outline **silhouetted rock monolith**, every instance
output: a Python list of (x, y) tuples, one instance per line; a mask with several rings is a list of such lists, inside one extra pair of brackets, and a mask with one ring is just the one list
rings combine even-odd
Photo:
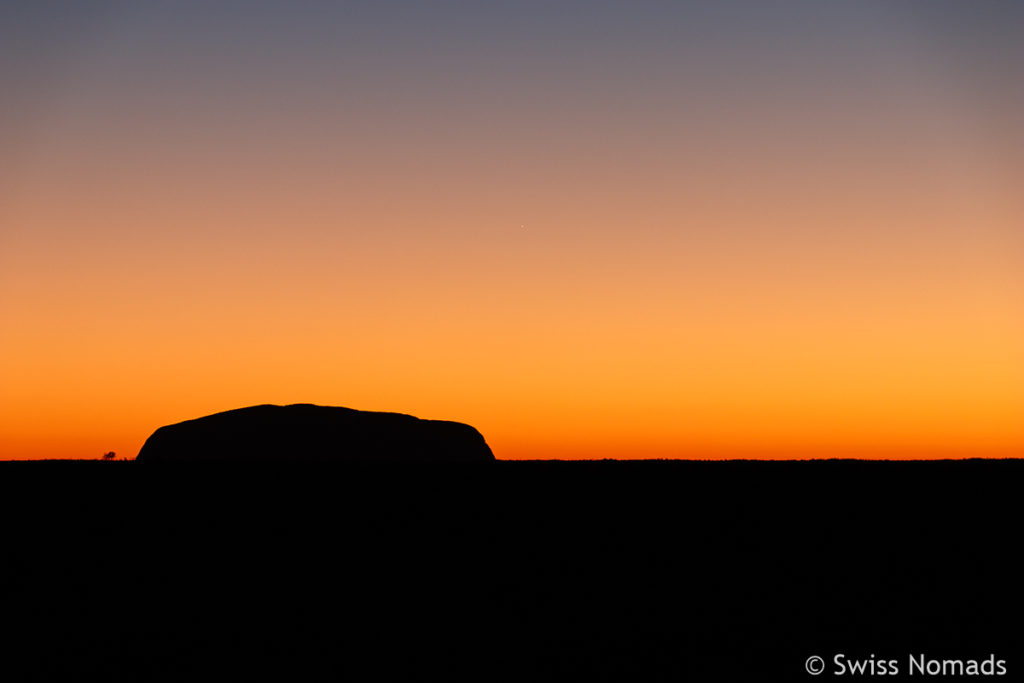
[(341, 462), (479, 462), (494, 461), (494, 456), (480, 433), (471, 426), (456, 422), (424, 420), (404, 414), (360, 411), (346, 408), (299, 404), (286, 406), (260, 405), (223, 412), (159, 428), (146, 441), (136, 459), (143, 461), (318, 461)]

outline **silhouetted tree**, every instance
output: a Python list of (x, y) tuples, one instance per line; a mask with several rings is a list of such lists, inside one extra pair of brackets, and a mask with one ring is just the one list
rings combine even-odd
[(106, 452), (102, 457), (103, 460), (112, 460), (116, 457), (116, 453), (112, 451), (110, 452)]

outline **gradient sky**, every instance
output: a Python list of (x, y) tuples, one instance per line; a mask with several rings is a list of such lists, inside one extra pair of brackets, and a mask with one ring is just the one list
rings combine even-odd
[(0, 458), (98, 457), (107, 450), (132, 458), (156, 426), (249, 404), (310, 402), (465, 421), (482, 430), (498, 457), (943, 457), (1024, 455), (1024, 7), (1011, 2), (646, 2), (216, 2), (5, 2), (0, 9)]

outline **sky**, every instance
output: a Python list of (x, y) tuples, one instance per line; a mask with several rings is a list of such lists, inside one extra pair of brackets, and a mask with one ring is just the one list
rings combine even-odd
[(991, 1), (709, 2), (599, 1), (375, 2), (20, 2), (0, 6), (0, 458), (132, 457), (157, 426), (251, 404), (318, 403), (468, 422), (482, 431), (498, 458), (1024, 457), (1024, 5)]

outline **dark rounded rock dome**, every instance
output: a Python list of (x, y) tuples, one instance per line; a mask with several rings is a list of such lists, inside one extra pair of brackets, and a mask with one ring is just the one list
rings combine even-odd
[(298, 404), (289, 406), (260, 405), (223, 412), (159, 428), (146, 441), (136, 459), (142, 461), (315, 461), (338, 462), (494, 462), (494, 456), (481, 434), (474, 428), (463, 423), (421, 419), (404, 414), (360, 411), (346, 408)]

